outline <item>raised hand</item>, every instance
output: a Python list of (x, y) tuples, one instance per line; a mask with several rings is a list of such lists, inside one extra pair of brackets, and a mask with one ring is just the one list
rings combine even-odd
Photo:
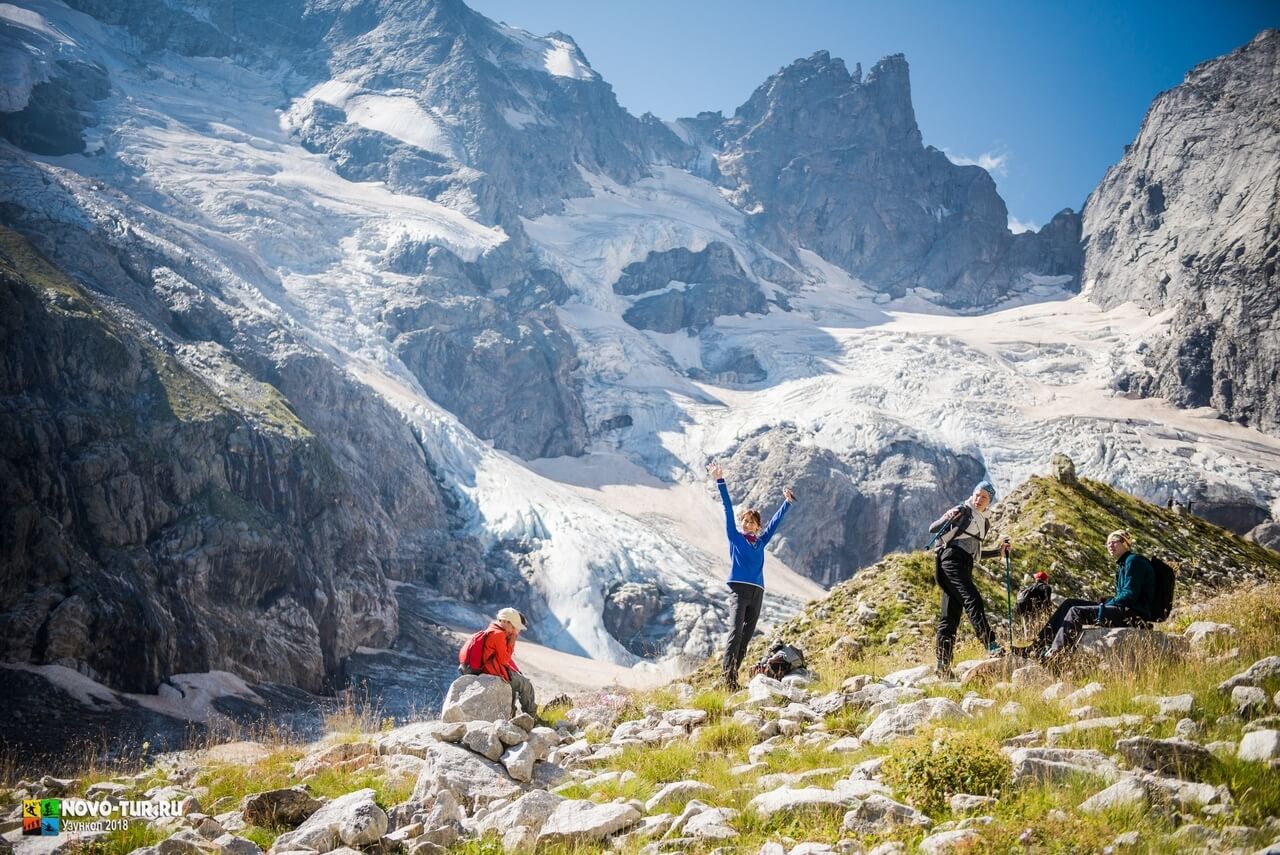
[(716, 480), (720, 480), (724, 478), (724, 473), (722, 467), (717, 464), (713, 463), (707, 466), (707, 471), (712, 478)]
[(784, 498), (789, 502), (794, 504), (796, 502), (796, 498), (794, 493), (789, 486), (783, 489)]

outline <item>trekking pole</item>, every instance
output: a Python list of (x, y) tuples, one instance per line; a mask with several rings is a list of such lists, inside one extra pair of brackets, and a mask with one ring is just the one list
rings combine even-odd
[(934, 543), (952, 527), (953, 523), (949, 520), (939, 529), (927, 543), (924, 548), (926, 551), (933, 547)]
[(1010, 645), (1009, 651), (1012, 655), (1014, 644), (1014, 631), (1012, 601), (1011, 584), (1011, 560), (1010, 556), (1007, 552), (1004, 556), (1004, 560), (1006, 575), (1006, 589), (1008, 613)]

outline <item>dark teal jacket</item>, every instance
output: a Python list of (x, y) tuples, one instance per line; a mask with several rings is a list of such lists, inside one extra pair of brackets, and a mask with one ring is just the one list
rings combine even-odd
[(1143, 617), (1149, 619), (1151, 615), (1151, 608), (1156, 592), (1155, 571), (1147, 558), (1129, 550), (1117, 559), (1116, 584), (1116, 594), (1103, 605), (1129, 608)]

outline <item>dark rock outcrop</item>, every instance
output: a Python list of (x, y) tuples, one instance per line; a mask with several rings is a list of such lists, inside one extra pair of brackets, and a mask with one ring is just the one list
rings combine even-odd
[(670, 333), (683, 329), (699, 330), (723, 315), (737, 315), (766, 312), (767, 304), (763, 293), (738, 262), (729, 246), (720, 242), (713, 242), (697, 252), (682, 247), (664, 252), (651, 252), (645, 260), (627, 265), (613, 289), (616, 294), (640, 297), (624, 312), (623, 319), (636, 328)]
[(1168, 337), (1146, 355), (1148, 372), (1121, 379), (1121, 387), (1146, 396), (1161, 396), (1182, 407), (1212, 406), (1226, 416), (1272, 433), (1280, 429), (1280, 281), (1276, 275), (1280, 249), (1280, 100), (1275, 82), (1280, 71), (1280, 30), (1266, 30), (1242, 48), (1190, 70), (1182, 84), (1162, 94), (1152, 103), (1139, 134), (1087, 201), (1082, 216), (1086, 249), (1083, 279), (1089, 297), (1107, 309), (1131, 300), (1153, 312), (1172, 309)]
[[(912, 107), (907, 61), (899, 54), (882, 59), (863, 79), (860, 66), (851, 75), (842, 62), (822, 50), (777, 72), (709, 136), (720, 146), (717, 173), (737, 206), (747, 212), (760, 237), (780, 253), (789, 254), (792, 242), (809, 248), (884, 292), (900, 296), (913, 287), (941, 293), (944, 303), (958, 307), (985, 306), (1026, 285), (1024, 274), (1076, 277), (1079, 266), (1079, 217), (1067, 210), (1038, 233), (1014, 235), (1008, 229), (1008, 213), (989, 174), (979, 167), (954, 165), (942, 151), (924, 146)], [(689, 127), (707, 134), (710, 120), (705, 114)]]

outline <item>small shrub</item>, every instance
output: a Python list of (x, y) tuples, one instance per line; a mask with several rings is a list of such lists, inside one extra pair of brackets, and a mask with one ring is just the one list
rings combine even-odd
[(1010, 762), (994, 741), (961, 732), (939, 730), (932, 734), (925, 734), (896, 746), (890, 753), (884, 767), (884, 776), (887, 783), (921, 810), (932, 815), (942, 811), (950, 795), (957, 793), (992, 795), (1008, 787), (1011, 780)]

